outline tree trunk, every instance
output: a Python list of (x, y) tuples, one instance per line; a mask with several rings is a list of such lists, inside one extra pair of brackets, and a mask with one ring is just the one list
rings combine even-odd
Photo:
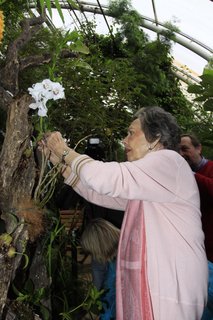
[[(23, 255), (26, 251), (28, 240), (34, 241), (39, 234), (43, 231), (43, 212), (32, 202), (32, 195), (37, 181), (36, 178), (37, 172), (33, 149), (31, 145), (31, 138), (33, 129), (28, 117), (29, 105), (32, 101), (30, 96), (26, 94), (18, 96), (19, 91), (19, 80), (20, 72), (30, 67), (50, 63), (53, 54), (46, 53), (36, 56), (23, 56), (22, 50), (26, 45), (40, 29), (45, 21), (45, 17), (40, 16), (22, 20), (22, 32), (8, 46), (6, 55), (0, 71), (0, 107), (7, 116), (6, 132), (0, 132), (4, 138), (3, 146), (0, 152), (0, 229), (3, 221), (5, 232), (4, 236), (0, 233), (0, 264), (1, 268), (0, 287), (0, 319), (14, 319), (14, 310), (5, 307), (8, 301), (8, 291), (12, 282), (15, 277)], [(47, 274), (44, 260), (41, 253), (39, 239), (37, 243), (38, 247), (34, 256), (30, 262), (28, 273), (33, 280), (36, 289), (34, 290), (50, 286), (50, 281)], [(73, 58), (77, 55), (69, 50), (62, 50), (61, 57), (66, 58)], [(51, 309), (50, 297), (41, 302), (49, 309)], [(11, 250), (17, 251), (11, 256), (10, 254)], [(5, 234), (8, 239), (4, 240)]]
[(1, 320), (4, 307), (6, 303), (8, 290), (9, 286), (15, 275), (16, 270), (20, 263), (22, 256), (15, 254), (13, 258), (8, 257), (8, 250), (12, 247), (18, 252), (23, 252), (29, 236), (24, 220), (18, 216), (18, 209), (21, 202), (31, 198), (32, 191), (34, 186), (36, 174), (35, 167), (34, 157), (30, 143), (31, 133), (32, 128), (28, 120), (28, 112), (31, 99), (28, 95), (23, 95), (23, 96), (15, 98), (9, 106), (6, 130), (6, 134), (0, 156), (0, 205), (1, 217), (5, 224), (5, 233), (12, 235), (12, 242), (8, 245), (3, 242), (0, 245), (0, 262), (1, 266), (0, 289), (0, 318)]

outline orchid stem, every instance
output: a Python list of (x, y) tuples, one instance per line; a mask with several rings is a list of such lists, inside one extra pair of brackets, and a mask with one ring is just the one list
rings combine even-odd
[(43, 117), (40, 117), (40, 133), (42, 136), (43, 132)]

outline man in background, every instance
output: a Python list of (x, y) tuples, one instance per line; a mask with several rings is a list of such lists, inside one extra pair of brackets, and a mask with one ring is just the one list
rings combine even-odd
[(181, 136), (180, 153), (185, 159), (189, 164), (191, 168), (195, 175), (195, 178), (197, 182), (200, 194), (201, 205), (202, 221), (203, 230), (205, 235), (205, 244), (206, 252), (208, 260), (209, 274), (208, 299), (208, 303), (203, 315), (202, 320), (213, 320), (213, 161), (206, 159), (202, 154), (202, 146), (196, 136), (189, 134), (185, 134)]

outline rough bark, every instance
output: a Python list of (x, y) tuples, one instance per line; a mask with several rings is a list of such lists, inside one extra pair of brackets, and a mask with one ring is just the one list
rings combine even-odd
[[(29, 124), (28, 117), (29, 104), (31, 99), (27, 94), (12, 101), (9, 107), (8, 114), (5, 139), (0, 156), (0, 202), (1, 218), (4, 220), (7, 234), (12, 234), (12, 245), (16, 251), (21, 252), (23, 251), (23, 244), (28, 242), (28, 233), (24, 224), (25, 223), (17, 224), (21, 221), (17, 216), (17, 208), (20, 202), (31, 197), (32, 191), (34, 186), (36, 173), (33, 153), (26, 155), (26, 150), (32, 149), (30, 145), (31, 131), (31, 125)], [(7, 247), (2, 245), (0, 248), (0, 262), (2, 275), (0, 281), (0, 316), (2, 313), (6, 302), (8, 289), (11, 281), (15, 277), (15, 272), (20, 262), (21, 256), (16, 254), (14, 258), (8, 258), (7, 253)]]
[(9, 107), (8, 112), (6, 128), (6, 134), (0, 156), (0, 186), (1, 190), (0, 199), (0, 209), (5, 212), (12, 208), (16, 207), (18, 202), (23, 198), (31, 195), (35, 177), (34, 161), (33, 152), (29, 153), (32, 148), (30, 141), (32, 128), (29, 123), (28, 118), (29, 104), (31, 103), (31, 99), (28, 95), (24, 95), (13, 100)]
[(18, 79), (21, 59), (19, 57), (19, 53), (22, 48), (30, 41), (34, 34), (36, 34), (41, 27), (44, 21), (43, 17), (34, 18), (28, 19), (23, 20), (22, 25), (22, 32), (19, 37), (9, 44), (6, 56), (5, 66), (1, 71), (2, 78), (1, 79), (1, 86), (5, 89), (12, 93), (10, 94), (16, 95), (19, 90), (19, 86)]

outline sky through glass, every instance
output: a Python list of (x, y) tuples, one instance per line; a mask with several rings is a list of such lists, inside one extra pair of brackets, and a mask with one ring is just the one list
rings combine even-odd
[[(158, 21), (160, 23), (170, 22), (176, 26), (177, 26), (180, 31), (198, 40), (206, 45), (210, 48), (213, 48), (213, 38), (212, 34), (213, 28), (213, 2), (209, 0), (154, 0), (154, 3)], [(196, 74), (201, 75), (205, 66), (208, 62), (202, 57), (177, 43), (172, 44), (172, 54), (177, 64), (187, 68), (195, 72)], [(152, 0), (132, 0), (131, 3), (133, 7), (142, 15), (149, 18), (154, 19), (153, 2)], [(59, 17), (57, 17), (57, 12), (54, 16), (54, 22), (57, 26), (66, 28), (67, 29), (75, 27), (78, 23), (75, 18), (75, 15), (72, 20), (70, 13), (64, 10), (65, 24), (63, 25)], [(102, 16), (97, 14), (90, 13), (86, 13), (88, 20), (95, 19), (97, 26), (97, 31), (101, 33), (108, 33), (108, 28)], [(96, 4), (98, 8), (98, 0), (85, 0), (80, 2), (85, 5)], [(149, 35), (150, 39), (156, 39), (156, 33), (145, 28), (144, 31)], [(99, 0), (99, 2), (103, 7), (109, 4), (109, 0)], [(202, 48), (200, 50), (212, 55), (213, 52)], [(112, 19), (107, 16), (107, 20), (110, 26), (112, 23)], [(82, 21), (86, 20), (82, 13), (79, 16)], [(191, 40), (185, 40), (189, 42)]]

